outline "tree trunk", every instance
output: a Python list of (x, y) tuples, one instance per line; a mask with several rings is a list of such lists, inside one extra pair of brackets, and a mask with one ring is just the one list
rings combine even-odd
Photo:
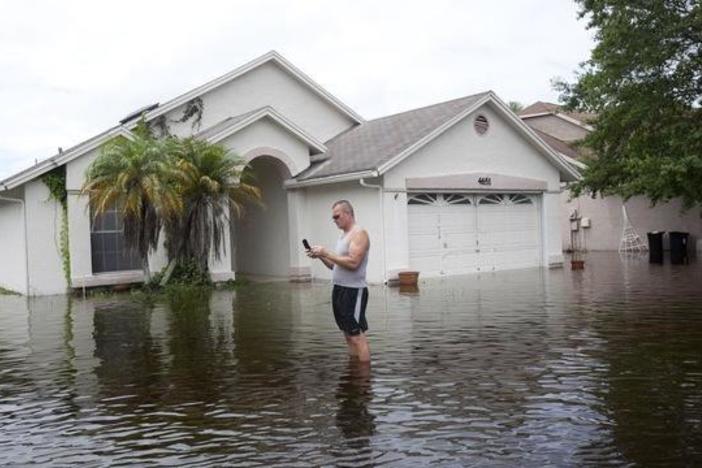
[(151, 282), (151, 276), (148, 259), (148, 255), (142, 258), (143, 275), (144, 277), (144, 283), (147, 284)]
[(166, 270), (165, 271), (162, 280), (161, 278), (160, 286), (163, 287), (167, 284), (175, 268), (177, 262), (176, 259), (172, 259), (169, 263)]

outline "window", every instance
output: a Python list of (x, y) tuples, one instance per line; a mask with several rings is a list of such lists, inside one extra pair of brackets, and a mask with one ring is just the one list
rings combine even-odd
[(433, 205), (437, 206), (458, 205), (472, 205), (471, 196), (462, 194), (452, 193), (424, 193), (408, 196), (408, 205)]
[(97, 217), (91, 216), (91, 246), (92, 268), (93, 273), (128, 270), (141, 269), (141, 261), (137, 252), (125, 246), (122, 218), (116, 208), (112, 208)]
[(520, 194), (493, 194), (480, 197), (478, 203), (481, 205), (526, 205), (533, 204), (532, 199), (528, 196)]
[(482, 115), (479, 115), (475, 118), (474, 123), (474, 128), (476, 132), (480, 135), (484, 135), (488, 130), (489, 126), (489, 123), (486, 117)]

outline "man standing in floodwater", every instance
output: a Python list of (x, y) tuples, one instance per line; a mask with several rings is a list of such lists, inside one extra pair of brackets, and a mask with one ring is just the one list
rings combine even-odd
[(356, 224), (353, 207), (348, 200), (339, 200), (332, 205), (332, 218), (337, 227), (343, 231), (337, 242), (335, 253), (321, 246), (314, 246), (308, 251), (307, 255), (312, 258), (319, 258), (328, 268), (333, 270), (332, 278), (333, 282), (332, 303), (335, 320), (339, 328), (344, 334), (348, 347), (350, 355), (357, 358), (362, 362), (370, 362), (370, 352), (368, 342), (365, 333), (368, 328), (365, 312), (368, 299), (368, 290), (366, 280), (366, 271), (370, 243), (367, 231)]

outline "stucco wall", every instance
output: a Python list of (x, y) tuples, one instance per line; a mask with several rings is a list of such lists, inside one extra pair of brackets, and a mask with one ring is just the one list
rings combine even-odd
[[(200, 129), (205, 129), (227, 118), (245, 113), (264, 106), (271, 106), (319, 140), (326, 141), (354, 124), (351, 120), (289, 74), (273, 63), (269, 62), (202, 96), (203, 104), (203, 112)], [(171, 122), (181, 118), (184, 105), (167, 114), (172, 132), (179, 135), (191, 134), (191, 120), (181, 124)]]
[[(331, 220), (331, 207), (334, 202), (343, 199), (349, 200), (354, 207), (357, 223), (368, 231), (370, 237), (371, 245), (367, 274), (368, 281), (374, 283), (380, 283), (384, 282), (383, 265), (383, 247), (380, 210), (380, 201), (378, 190), (361, 187), (358, 182), (336, 184), (305, 188), (306, 224), (299, 227), (299, 238), (307, 238), (311, 245), (322, 245), (333, 249), (341, 232)], [(310, 261), (313, 279), (331, 279), (331, 272), (318, 260)]]
[[(512, 176), (528, 178), (546, 181), (548, 185), (548, 190), (560, 190), (558, 171), (546, 157), (540, 153), (523, 137), (519, 134), (489, 106), (484, 106), (455, 125), (438, 138), (421, 149), (394, 168), (385, 175), (385, 187), (404, 187), (406, 177), (412, 177), (453, 174), (467, 172), (476, 172), (495, 173)], [(473, 120), (479, 114), (486, 116), (490, 124), (489, 129), (483, 136), (476, 133), (473, 127)]]
[(583, 138), (587, 135), (587, 130), (579, 126), (558, 117), (551, 115), (545, 115), (547, 116), (531, 117), (523, 120), (530, 126), (555, 137), (556, 138), (563, 141), (568, 142), (579, 140)]
[[(569, 192), (564, 192), (561, 196), (561, 208), (560, 222), (564, 249), (570, 248), (570, 224), (568, 217), (571, 209), (576, 208), (581, 216), (591, 218), (591, 227), (587, 229), (582, 229), (586, 249), (591, 250), (618, 250), (621, 239), (623, 226), (622, 198), (614, 196), (594, 199), (585, 195), (569, 201)], [(682, 204), (679, 199), (651, 207), (649, 200), (644, 197), (634, 197), (626, 202), (627, 213), (632, 225), (646, 243), (646, 233), (652, 231), (681, 231), (690, 233), (690, 252), (695, 250), (697, 242), (702, 239), (702, 219), (700, 215), (701, 207), (694, 208), (686, 212), (681, 212)], [(664, 247), (668, 249), (667, 236), (664, 236)]]
[(61, 204), (50, 198), (49, 190), (41, 180), (36, 179), (24, 185), (27, 210), (28, 256), (28, 261), (30, 281), (29, 295), (39, 295), (62, 294), (66, 292), (67, 285), (62, 267), (60, 248)]
[[(404, 189), (406, 177), (424, 177), (462, 173), (490, 173), (546, 181), (548, 192), (543, 194), (541, 208), (543, 220), (542, 228), (544, 239), (544, 265), (557, 264), (562, 261), (560, 230), (558, 218), (560, 211), (559, 202), (560, 176), (553, 164), (496, 112), (490, 106), (484, 106), (388, 172), (385, 176), (385, 189)], [(393, 240), (388, 247), (388, 269), (407, 267), (407, 233), (406, 194), (385, 195), (385, 204), (388, 210), (386, 217), (386, 230)], [(486, 116), (490, 123), (489, 131), (483, 135), (477, 134), (473, 127), (473, 120), (478, 113)]]
[[(0, 230), (2, 239), (0, 243), (0, 286), (21, 293), (26, 293), (26, 273), (23, 207), (19, 203), (0, 200)], [(0, 192), (1, 197), (21, 198), (22, 194), (17, 191), (11, 192)]]
[(250, 152), (262, 146), (278, 150), (288, 161), (284, 161), (293, 176), (310, 166), (308, 145), (301, 141), (270, 119), (264, 118), (219, 142), (243, 158)]

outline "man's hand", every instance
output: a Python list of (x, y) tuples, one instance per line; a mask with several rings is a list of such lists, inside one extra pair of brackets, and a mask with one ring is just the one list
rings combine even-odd
[(307, 251), (307, 256), (311, 258), (319, 258), (327, 256), (327, 250), (322, 246), (312, 246), (310, 250)]
[(319, 259), (328, 269), (333, 269), (333, 264), (327, 257), (331, 254), (328, 250), (321, 246), (311, 246), (310, 250), (306, 251), (308, 258), (314, 258)]

